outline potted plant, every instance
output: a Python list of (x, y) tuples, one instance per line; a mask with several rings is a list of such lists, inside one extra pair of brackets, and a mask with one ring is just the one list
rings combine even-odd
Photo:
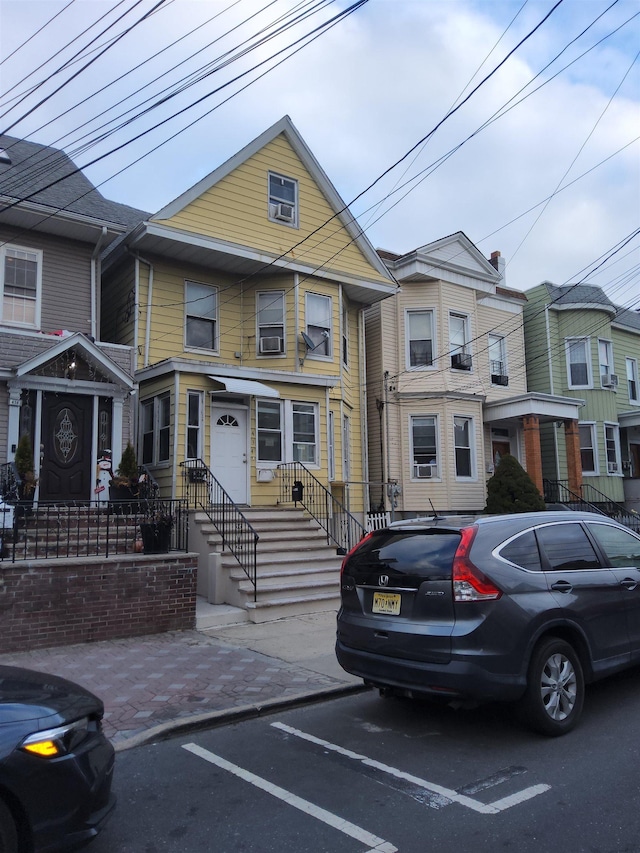
[(109, 489), (110, 501), (114, 502), (114, 508), (116, 512), (131, 512), (135, 511), (133, 504), (139, 495), (139, 471), (135, 451), (132, 445), (128, 442), (114, 476), (111, 481)]
[(174, 522), (174, 517), (170, 511), (170, 506), (160, 502), (149, 503), (149, 509), (144, 520), (140, 525), (141, 537), (145, 554), (167, 553), (170, 547), (171, 539), (171, 532)]
[(20, 481), (18, 485), (18, 498), (20, 503), (25, 504), (32, 504), (36, 487), (38, 481), (35, 475), (35, 470), (32, 445), (30, 437), (24, 433), (20, 438), (17, 446), (14, 461), (19, 477)]

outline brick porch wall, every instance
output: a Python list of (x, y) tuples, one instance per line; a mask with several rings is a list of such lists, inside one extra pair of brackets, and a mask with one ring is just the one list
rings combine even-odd
[(0, 564), (0, 654), (9, 652), (190, 629), (195, 628), (197, 554), (175, 552), (168, 555), (133, 555), (105, 558), (52, 559)]

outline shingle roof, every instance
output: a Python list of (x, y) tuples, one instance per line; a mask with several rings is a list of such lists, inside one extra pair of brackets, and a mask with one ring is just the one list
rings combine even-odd
[(100, 220), (129, 227), (149, 217), (148, 213), (128, 206), (107, 200), (102, 195), (64, 152), (58, 149), (0, 134), (0, 149), (3, 149), (10, 161), (0, 158), (0, 196), (21, 201), (26, 201)]
[(599, 286), (578, 284), (558, 286), (550, 282), (543, 283), (553, 303), (557, 305), (574, 305), (578, 308), (586, 304), (593, 306), (602, 305), (604, 309), (612, 314), (611, 322), (619, 326), (625, 326), (635, 331), (640, 331), (640, 313), (617, 305), (611, 301), (605, 292)]

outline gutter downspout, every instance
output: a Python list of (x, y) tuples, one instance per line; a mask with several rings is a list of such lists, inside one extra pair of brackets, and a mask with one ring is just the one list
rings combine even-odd
[[(549, 389), (551, 394), (554, 395), (554, 389), (553, 370), (550, 337), (549, 310), (548, 302), (545, 306), (545, 328), (549, 377)], [(555, 478), (558, 482), (560, 479), (559, 453), (558, 442), (557, 427), (554, 423), (553, 432), (553, 437), (555, 461)]]
[[(153, 291), (154, 268), (151, 262), (136, 253), (135, 256), (137, 265), (141, 262), (147, 265), (149, 269), (149, 275), (147, 299), (146, 322), (144, 352), (143, 367), (147, 367), (149, 363), (150, 340), (151, 332), (152, 303)], [(139, 303), (139, 266), (136, 272), (136, 287), (137, 295), (136, 302)], [(137, 341), (137, 331), (134, 339)]]
[(107, 235), (107, 228), (103, 225), (100, 236), (93, 250), (91, 258), (91, 294), (90, 317), (90, 334), (94, 341), (99, 339), (98, 328), (98, 302), (97, 295), (98, 283), (100, 279), (99, 271), (100, 267), (99, 255)]

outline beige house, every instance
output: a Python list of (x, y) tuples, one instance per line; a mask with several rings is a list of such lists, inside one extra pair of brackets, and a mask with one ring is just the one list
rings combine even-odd
[(371, 306), (366, 313), (370, 492), (372, 507), (392, 511), (398, 518), (433, 512), (480, 512), (486, 504), (486, 483), (503, 453), (514, 454), (541, 487), (539, 422), (577, 420), (577, 401), (546, 394), (527, 394), (523, 323), (524, 294), (504, 288), (504, 264), (498, 252), (488, 261), (461, 231), (403, 255), (379, 252), (402, 288), (393, 298)]

